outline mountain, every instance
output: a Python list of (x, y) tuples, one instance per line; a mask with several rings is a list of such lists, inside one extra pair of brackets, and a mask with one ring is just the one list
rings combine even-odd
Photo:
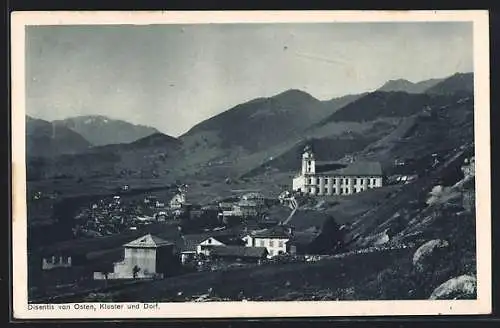
[(381, 140), (402, 135), (411, 127), (413, 116), (446, 108), (465, 97), (461, 94), (448, 94), (393, 92), (378, 91), (342, 97), (321, 101), (303, 91), (291, 89), (271, 97), (255, 99), (235, 106), (196, 125), (177, 139), (158, 133), (128, 143), (97, 146), (85, 155), (64, 158), (51, 173), (41, 176), (50, 176), (63, 170), (69, 175), (85, 176), (89, 174), (115, 176), (127, 172), (126, 176), (149, 177), (163, 177), (167, 179), (188, 179), (196, 176), (196, 180), (224, 181), (228, 177), (252, 176), (267, 172), (269, 168), (285, 171), (296, 166), (296, 159), (306, 140), (312, 140), (320, 147), (328, 150), (329, 158), (340, 159), (351, 153), (359, 152)]
[[(376, 91), (365, 96), (349, 104), (322, 120), (317, 126), (321, 126), (331, 122), (363, 122), (372, 121), (382, 117), (406, 117), (421, 112), (428, 107), (435, 108), (447, 105), (451, 101), (449, 96), (434, 94), (411, 94), (404, 92), (384, 92)], [(459, 98), (459, 95), (451, 97)]]
[(300, 90), (292, 89), (268, 98), (259, 98), (236, 106), (196, 125), (181, 137), (181, 140), (189, 140), (201, 135), (206, 143), (224, 149), (239, 149), (252, 153), (264, 150), (292, 138), (300, 137), (304, 130), (311, 125), (362, 96), (360, 95), (350, 95), (325, 101), (320, 101), (309, 94)]
[(47, 121), (26, 116), (26, 152), (28, 157), (47, 157), (56, 156), (62, 154), (71, 154), (84, 151), (90, 148), (91, 144), (83, 137), (79, 134), (63, 126), (56, 125)]
[(111, 144), (125, 143), (129, 143), (158, 132), (160, 132), (154, 128), (141, 125), (135, 125), (121, 120), (111, 119), (107, 117), (98, 115), (96, 116), (81, 116), (53, 121), (56, 125), (65, 127), (78, 133), (88, 140), (91, 143), (96, 146)]
[(186, 133), (181, 139), (201, 133), (214, 132), (218, 137), (220, 147), (225, 148), (241, 147), (249, 151), (257, 151), (270, 145), (284, 140), (292, 135), (300, 133), (302, 129), (322, 115), (321, 102), (305, 92), (297, 90), (289, 90), (273, 97), (256, 99), (243, 104), (238, 105), (195, 126)]
[(464, 95), (474, 93), (474, 80), (473, 73), (456, 73), (432, 87), (427, 90), (426, 89), (426, 93), (431, 94), (445, 95), (456, 94), (460, 94)]
[[(367, 95), (369, 93), (362, 93), (360, 94), (356, 94), (348, 95), (331, 99), (323, 102), (323, 106), (328, 114), (332, 114), (335, 111), (342, 108), (350, 103)], [(327, 114), (326, 112), (325, 115)]]
[(384, 85), (376, 90), (383, 92), (404, 92), (408, 93), (413, 94), (423, 93), (430, 88), (443, 81), (443, 79), (433, 79), (425, 80), (420, 82), (414, 83), (404, 79), (399, 79), (395, 80), (391, 80), (387, 81)]
[(111, 176), (122, 178), (135, 176), (144, 177), (159, 177), (159, 169), (165, 167), (163, 174), (167, 168), (170, 168), (177, 152), (182, 144), (178, 139), (161, 133), (156, 133), (130, 143), (122, 144), (114, 144), (90, 147), (80, 152), (71, 154), (63, 154), (49, 158), (35, 158), (27, 162), (29, 178), (35, 180), (50, 177), (62, 177), (69, 178), (94, 176), (95, 177), (107, 177)]
[(158, 132), (152, 134), (129, 143), (124, 143), (112, 144), (100, 146), (93, 147), (90, 152), (123, 152), (125, 151), (153, 149), (165, 150), (179, 147), (181, 144), (180, 140), (174, 137)]

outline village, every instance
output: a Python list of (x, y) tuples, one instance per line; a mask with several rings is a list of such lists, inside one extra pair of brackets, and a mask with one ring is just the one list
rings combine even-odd
[[(322, 170), (314, 161), (312, 150), (307, 146), (302, 157), (302, 169), (294, 178), (291, 190), (284, 190), (278, 195), (267, 195), (263, 192), (249, 191), (208, 204), (193, 204), (189, 202), (189, 186), (181, 183), (170, 201), (151, 194), (130, 198), (125, 193), (93, 202), (79, 209), (74, 218), (73, 234), (76, 241), (67, 243), (65, 247), (50, 247), (41, 252), (41, 270), (45, 276), (64, 276), (66, 281), (56, 280), (56, 285), (71, 286), (85, 280), (94, 281), (94, 285), (100, 281), (124, 282), (163, 279), (185, 273), (223, 270), (276, 263), (307, 262), (348, 254), (344, 248), (344, 237), (349, 231), (349, 225), (339, 225), (329, 213), (318, 210), (318, 204), (372, 189), (397, 184), (407, 184), (417, 180), (419, 175), (408, 169), (408, 165), (400, 160), (395, 161), (393, 168), (405, 168), (399, 171), (392, 171), (390, 176), (384, 176), (379, 165), (356, 162), (344, 165), (337, 165), (336, 169)], [(473, 175), (470, 171), (474, 164), (473, 157), (464, 161), (462, 169), (464, 174)], [(87, 267), (86, 274), (67, 275), (64, 270), (75, 270), (80, 267)], [(119, 245), (105, 246), (103, 240), (115, 238), (125, 241)], [(87, 247), (78, 247), (78, 242), (95, 241), (94, 250)], [(107, 252), (106, 248), (112, 249), (113, 256), (97, 256), (92, 254)], [(464, 202), (473, 203), (474, 199), (464, 199)], [(438, 162), (437, 155), (430, 160)]]

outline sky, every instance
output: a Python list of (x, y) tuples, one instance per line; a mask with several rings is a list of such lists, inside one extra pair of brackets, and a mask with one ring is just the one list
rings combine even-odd
[(457, 72), (473, 72), (472, 23), (462, 22), (381, 22), (377, 23), (312, 23), (244, 24), (144, 25), (31, 26), (26, 29), (26, 113), (46, 121), (84, 115), (103, 115), (137, 124), (153, 126), (162, 132), (174, 136), (179, 136), (197, 123), (244, 102), (260, 97), (269, 97), (290, 89), (300, 89), (321, 100), (375, 90), (389, 80), (402, 78), (415, 82), (431, 78), (447, 77)]

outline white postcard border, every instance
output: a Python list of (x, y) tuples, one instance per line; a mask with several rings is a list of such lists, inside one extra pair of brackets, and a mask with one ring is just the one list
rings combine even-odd
[[(12, 131), (12, 203), (13, 301), (14, 319), (33, 319), (126, 318), (211, 318), (234, 317), (302, 317), (329, 316), (422, 315), (487, 314), (491, 312), (491, 209), (490, 166), (489, 71), (489, 29), (488, 12), (484, 10), (457, 11), (243, 11), (167, 12), (163, 11), (107, 12), (79, 12), (75, 11), (43, 12), (15, 12), (11, 13)], [(99, 310), (100, 303), (77, 303), (95, 306), (95, 310), (75, 309), (79, 305), (69, 304), (69, 310), (60, 310), (56, 304), (53, 309), (36, 310), (28, 309), (27, 294), (27, 224), (25, 146), (25, 25), (57, 25), (118, 24), (122, 25), (228, 23), (343, 22), (396, 22), (454, 21), (469, 21), (473, 23), (474, 56), (475, 116), (476, 187), (476, 238), (477, 260), (477, 300), (433, 301), (352, 301), (290, 302), (228, 302), (206, 303), (159, 303), (148, 310)]]

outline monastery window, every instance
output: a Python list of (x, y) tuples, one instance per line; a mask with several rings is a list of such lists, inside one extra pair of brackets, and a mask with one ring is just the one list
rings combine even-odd
[(345, 183), (347, 186), (348, 182), (348, 178), (345, 178)]
[(337, 193), (336, 188), (333, 188), (333, 193), (336, 194)]
[(312, 178), (309, 178), (308, 180), (308, 184), (312, 184)]
[(329, 183), (328, 182), (328, 177), (325, 177), (325, 184)]
[(345, 188), (345, 194), (349, 194), (349, 192), (348, 188)]
[(264, 247), (265, 243), (264, 244), (264, 240), (261, 239), (260, 242), (260, 246), (263, 247)]
[(372, 184), (375, 185), (376, 183), (376, 179), (374, 179), (376, 178), (372, 179)]
[(269, 245), (270, 247), (274, 247), (274, 241), (273, 240), (269, 240)]
[(343, 188), (340, 188), (339, 190), (339, 194), (341, 194), (342, 196), (343, 192)]
[(328, 192), (328, 188), (325, 187), (324, 189), (324, 193), (327, 194)]
[(309, 193), (312, 193), (313, 191), (313, 189), (311, 188), (309, 188)]
[(357, 185), (357, 179), (356, 178), (352, 179), (354, 180), (353, 183), (355, 185)]
[(279, 241), (278, 244), (279, 247), (282, 248), (284, 244), (283, 241)]
[(362, 188), (360, 188), (360, 191), (364, 191), (364, 189)]
[(317, 184), (320, 184), (320, 178), (317, 178), (316, 181)]
[(356, 193), (357, 192), (357, 188), (355, 187), (354, 186), (353, 192)]
[(336, 182), (336, 178), (333, 178), (333, 184), (337, 183)]

